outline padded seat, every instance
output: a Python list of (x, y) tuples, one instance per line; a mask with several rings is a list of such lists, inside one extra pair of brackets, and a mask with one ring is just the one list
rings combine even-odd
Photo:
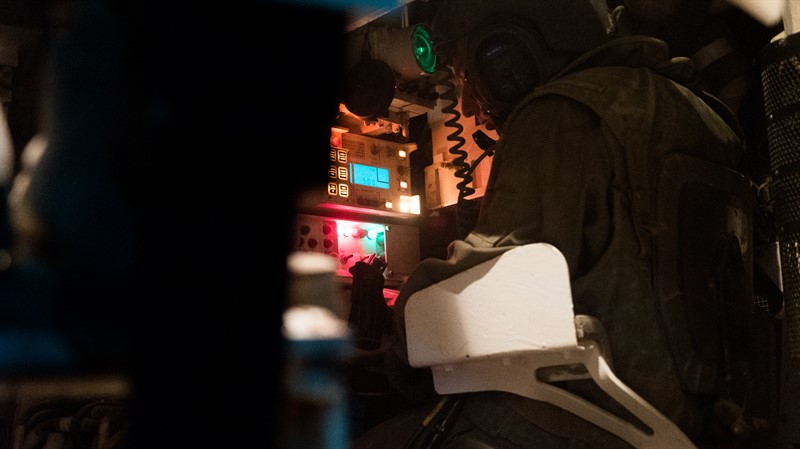
[[(552, 245), (538, 243), (518, 247), (413, 294), (408, 300), (405, 311), (409, 361), (413, 367), (431, 367), (436, 391), (442, 395), (484, 391), (505, 391), (558, 406), (618, 436), (636, 448), (647, 449), (695, 449), (694, 445), (678, 427), (616, 377), (609, 363), (609, 349), (602, 325), (594, 316), (574, 315), (568, 269), (563, 255)], [(652, 431), (647, 431), (551, 383), (556, 381), (591, 378), (604, 391), (629, 411)]]

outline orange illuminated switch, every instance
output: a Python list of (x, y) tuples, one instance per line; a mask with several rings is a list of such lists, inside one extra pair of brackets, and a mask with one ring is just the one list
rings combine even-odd
[(337, 158), (338, 162), (345, 163), (347, 162), (347, 152), (342, 150), (337, 150)]
[(338, 178), (342, 180), (346, 180), (350, 177), (348, 175), (348, 171), (347, 167), (338, 167)]
[(336, 166), (330, 166), (329, 169), (329, 178), (334, 179), (338, 178), (337, 177), (337, 173), (338, 171)]
[(335, 148), (331, 148), (330, 151), (330, 161), (336, 161), (337, 159), (337, 151)]
[(333, 196), (337, 195), (338, 191), (338, 187), (336, 183), (328, 183), (328, 194)]
[(346, 184), (340, 184), (338, 185), (339, 191), (339, 196), (344, 197), (349, 197), (349, 186)]

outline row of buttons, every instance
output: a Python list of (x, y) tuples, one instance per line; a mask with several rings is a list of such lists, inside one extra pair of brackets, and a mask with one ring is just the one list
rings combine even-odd
[(334, 162), (346, 163), (348, 160), (348, 154), (346, 150), (342, 150), (334, 148), (330, 148), (330, 160)]
[(329, 178), (333, 179), (348, 180), (349, 178), (349, 172), (347, 167), (341, 166), (340, 167), (334, 166), (329, 166)]
[(328, 183), (328, 194), (332, 196), (338, 196), (346, 198), (349, 197), (349, 185), (341, 183), (340, 184), (332, 183)]

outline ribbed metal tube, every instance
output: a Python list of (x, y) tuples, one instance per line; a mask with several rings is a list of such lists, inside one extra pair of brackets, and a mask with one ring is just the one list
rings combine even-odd
[(781, 271), (783, 282), (784, 304), (784, 321), (792, 372), (796, 375), (800, 374), (800, 35), (793, 34), (769, 44), (762, 52), (762, 81), (764, 96), (772, 182), (770, 192), (781, 251)]

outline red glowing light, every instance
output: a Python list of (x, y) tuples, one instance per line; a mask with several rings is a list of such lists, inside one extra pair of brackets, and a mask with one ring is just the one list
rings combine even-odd
[(386, 288), (384, 288), (383, 291), (384, 299), (389, 307), (394, 307), (399, 291), (394, 289)]

